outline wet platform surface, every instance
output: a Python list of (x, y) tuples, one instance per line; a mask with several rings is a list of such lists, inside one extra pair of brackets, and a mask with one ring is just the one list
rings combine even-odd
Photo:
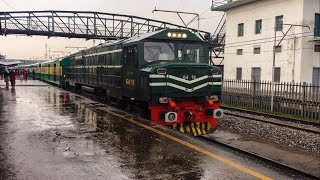
[[(263, 177), (268, 177), (276, 179), (301, 179), (264, 164), (216, 146), (207, 144), (199, 139), (182, 134), (173, 130), (158, 126), (125, 112), (57, 88), (38, 81), (29, 81), (20, 83), (15, 89), (5, 89), (1, 81), (0, 86), (0, 179), (255, 179)], [(139, 125), (110, 114), (109, 110), (128, 118), (137, 119), (143, 126)], [(251, 170), (261, 176), (254, 176), (245, 170)], [(210, 157), (204, 153), (208, 152), (216, 156)], [(163, 134), (167, 134), (179, 140), (169, 138)], [(162, 132), (152, 131), (147, 126)], [(240, 166), (235, 168), (232, 163)], [(191, 142), (192, 146), (187, 144)]]

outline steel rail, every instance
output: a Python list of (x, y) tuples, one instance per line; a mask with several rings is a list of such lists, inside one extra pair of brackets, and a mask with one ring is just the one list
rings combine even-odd
[(269, 121), (251, 117), (240, 115), (229, 113), (224, 113), (224, 114), (232, 116), (240, 117), (241, 118), (248, 119), (261, 122), (266, 123), (267, 123), (279, 126), (288, 128), (293, 129), (299, 130), (302, 131), (316, 134), (320, 134), (320, 131), (304, 128), (298, 127), (291, 125), (284, 124), (282, 123)]
[[(247, 113), (252, 115), (263, 116), (272, 118), (276, 119), (280, 119), (289, 122), (298, 123), (296, 124), (311, 125), (320, 128), (320, 121), (319, 123), (317, 122), (307, 121), (299, 119), (282, 116), (273, 114), (266, 113), (253, 111), (244, 109), (237, 108), (221, 105), (223, 106), (219, 106), (223, 109), (226, 109), (234, 111), (242, 112), (243, 113)], [(230, 115), (239, 116), (234, 114), (229, 113), (229, 114)], [(244, 117), (247, 118), (251, 118), (249, 117)], [(227, 114), (228, 114), (228, 113), (224, 113)], [(268, 120), (267, 122), (269, 122)]]

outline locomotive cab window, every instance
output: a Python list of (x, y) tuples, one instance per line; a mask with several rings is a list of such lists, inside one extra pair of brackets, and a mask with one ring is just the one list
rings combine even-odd
[(145, 42), (144, 45), (144, 60), (147, 62), (151, 62), (161, 60), (174, 60), (175, 56), (174, 44), (173, 43), (159, 42)]
[(203, 46), (199, 44), (179, 44), (178, 47), (178, 60), (183, 61), (191, 61), (199, 63), (202, 62), (200, 63), (204, 62), (203, 50)]

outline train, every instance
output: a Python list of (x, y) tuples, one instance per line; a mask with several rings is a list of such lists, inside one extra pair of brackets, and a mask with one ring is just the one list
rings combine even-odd
[(125, 39), (116, 40), (108, 43), (104, 43), (94, 47), (77, 52), (61, 59), (20, 67), (30, 72), (29, 74), (36, 78), (59, 86), (63, 88), (70, 89), (77, 91), (89, 91), (109, 101), (142, 107), (148, 111), (150, 120), (160, 125), (169, 126), (182, 132), (197, 136), (213, 133), (217, 129), (218, 123), (218, 119), (223, 117), (223, 110), (220, 108), (222, 83), (222, 74), (220, 69), (214, 65), (210, 65), (210, 50), (208, 41), (204, 38), (193, 32), (186, 29), (162, 29), (156, 31)]

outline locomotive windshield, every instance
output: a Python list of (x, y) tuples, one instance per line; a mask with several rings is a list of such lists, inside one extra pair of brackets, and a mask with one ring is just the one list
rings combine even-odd
[(144, 58), (146, 62), (150, 62), (162, 60), (169, 60), (188, 61), (197, 62), (197, 63), (206, 61), (204, 59), (203, 46), (200, 44), (195, 44), (181, 43), (177, 44), (164, 42), (145, 42), (144, 45)]
[(178, 60), (185, 61), (191, 61), (199, 63), (204, 61), (203, 50), (203, 46), (199, 44), (179, 44), (178, 47)]
[(174, 60), (175, 56), (174, 44), (173, 43), (157, 42), (146, 42), (144, 45), (144, 57), (145, 61), (150, 62), (161, 60)]

